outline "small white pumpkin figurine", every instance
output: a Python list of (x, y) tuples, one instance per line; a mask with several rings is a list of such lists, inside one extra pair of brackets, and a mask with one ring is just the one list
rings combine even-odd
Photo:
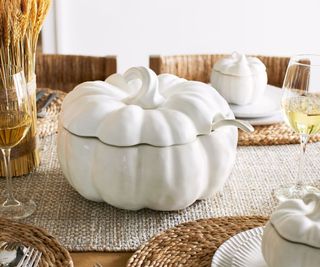
[(279, 205), (272, 215), (269, 222), (265, 227), (262, 242), (262, 253), (269, 267), (320, 267), (320, 195), (312, 194), (308, 194), (302, 199), (295, 199), (286, 201)]
[(264, 93), (267, 83), (267, 75), (265, 66), (257, 57), (246, 57), (245, 55), (241, 55), (237, 53), (233, 53), (231, 56), (220, 59), (214, 64), (211, 77), (211, 84), (230, 104), (245, 105), (251, 104), (259, 100)]
[(114, 74), (105, 81), (86, 82), (78, 86), (66, 96), (63, 103), (58, 134), (58, 157), (64, 174), (70, 183), (81, 195), (90, 200), (103, 201), (120, 208), (134, 210), (145, 208), (160, 210), (175, 210), (185, 208), (198, 199), (207, 198), (222, 188), (234, 165), (237, 141), (237, 128), (230, 125), (249, 130), (253, 128), (243, 122), (235, 120), (233, 114), (225, 100), (210, 86), (204, 83), (188, 81), (169, 74), (156, 75), (152, 70), (144, 67), (130, 68), (124, 75)]

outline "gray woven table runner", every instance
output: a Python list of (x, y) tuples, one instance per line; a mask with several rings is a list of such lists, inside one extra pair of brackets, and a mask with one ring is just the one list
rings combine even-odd
[[(187, 209), (175, 212), (157, 212), (149, 210), (143, 210), (136, 212), (121, 210), (104, 203), (97, 203), (88, 201), (80, 196), (66, 181), (59, 167), (56, 152), (56, 135), (44, 139), (42, 143), (44, 150), (41, 167), (32, 175), (13, 179), (17, 195), (26, 195), (33, 198), (38, 206), (36, 213), (24, 221), (44, 228), (50, 233), (56, 236), (62, 244), (66, 246), (70, 251), (127, 251), (134, 250), (152, 236), (157, 233), (180, 223), (197, 219), (221, 216), (244, 215), (269, 215), (277, 204), (272, 196), (272, 190), (281, 185), (293, 182), (298, 166), (298, 145), (276, 146), (265, 146), (239, 147), (235, 167), (222, 193), (204, 201), (198, 201)], [(320, 144), (310, 144), (307, 149), (304, 182), (320, 187)], [(4, 179), (0, 180), (0, 188), (4, 188)]]

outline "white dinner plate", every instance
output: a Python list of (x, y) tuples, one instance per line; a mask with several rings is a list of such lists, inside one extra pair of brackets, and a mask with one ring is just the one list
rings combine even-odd
[(234, 114), (238, 118), (255, 118), (268, 117), (273, 116), (280, 113), (281, 109), (281, 100), (283, 92), (281, 88), (270, 85), (267, 85), (264, 95), (260, 99), (260, 100), (255, 103), (248, 105), (241, 106), (239, 105), (230, 104), (230, 107)]
[(250, 123), (250, 124), (254, 126), (257, 125), (269, 125), (278, 123), (282, 123), (284, 120), (283, 116), (281, 112), (280, 112), (276, 114), (271, 116), (258, 118), (240, 118), (244, 120), (245, 120)]
[(250, 238), (249, 238), (238, 248), (234, 254), (232, 261), (231, 267), (267, 267), (267, 265), (263, 257), (261, 249), (262, 236), (263, 232), (263, 228), (259, 227), (248, 231), (248, 234), (250, 234)]
[[(238, 252), (238, 249), (242, 247), (246, 242), (252, 238), (254, 232), (256, 235), (256, 231), (261, 231), (262, 234), (262, 229), (264, 228), (260, 227), (259, 228), (255, 228), (248, 231), (245, 231), (238, 234), (232, 237), (226, 241), (218, 248), (213, 257), (211, 267), (231, 267), (232, 265), (234, 255)], [(256, 229), (261, 229), (259, 230), (254, 230)]]

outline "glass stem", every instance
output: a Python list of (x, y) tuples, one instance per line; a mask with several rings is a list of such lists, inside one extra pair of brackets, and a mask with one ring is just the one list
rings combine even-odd
[(306, 147), (309, 140), (309, 135), (305, 134), (301, 134), (300, 137), (300, 153), (299, 166), (297, 179), (296, 184), (296, 188), (297, 190), (301, 189), (303, 183), (302, 182), (303, 166), (304, 168), (305, 155)]
[(12, 177), (11, 166), (11, 162), (10, 158), (11, 150), (10, 148), (6, 149), (1, 149), (3, 154), (5, 171), (6, 179), (6, 188), (7, 198), (5, 202), (4, 201), (3, 206), (15, 206), (20, 204), (20, 202), (16, 200), (13, 194), (12, 185)]

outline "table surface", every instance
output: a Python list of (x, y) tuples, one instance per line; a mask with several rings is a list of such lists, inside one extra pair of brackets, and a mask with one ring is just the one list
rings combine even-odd
[(93, 267), (94, 264), (97, 263), (101, 264), (104, 267), (125, 267), (128, 260), (134, 252), (73, 252), (71, 253), (70, 253), (73, 260), (74, 264), (75, 267)]

